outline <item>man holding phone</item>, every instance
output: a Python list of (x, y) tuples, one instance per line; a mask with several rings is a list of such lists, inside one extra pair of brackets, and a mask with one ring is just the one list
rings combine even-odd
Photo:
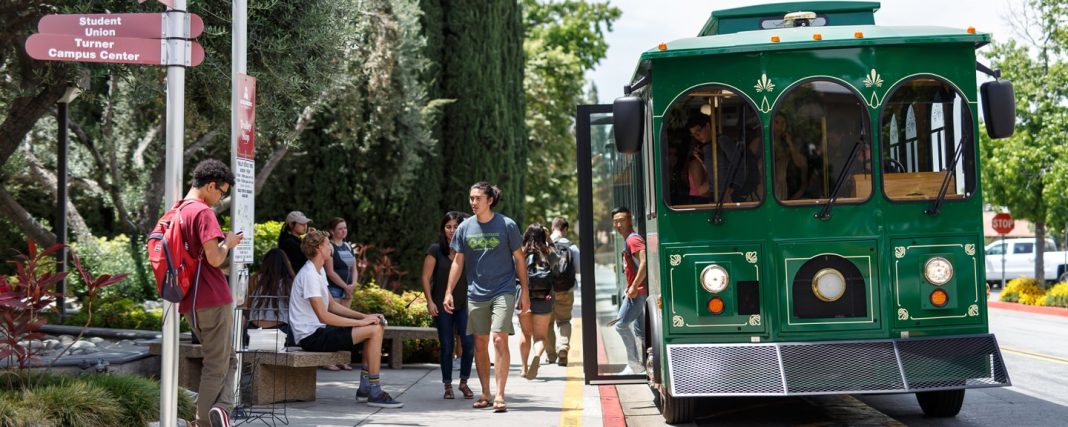
[(229, 250), (241, 242), (243, 236), (230, 232), (224, 234), (211, 207), (218, 203), (234, 184), (234, 176), (228, 167), (218, 160), (210, 159), (199, 162), (193, 172), (191, 187), (184, 199), (194, 201), (180, 211), (180, 230), (191, 254), (200, 254), (199, 273), (194, 286), (180, 302), (179, 311), (189, 319), (192, 330), (202, 345), (203, 357), (196, 416), (198, 425), (230, 426), (229, 414), (234, 402), (233, 380), (236, 370), (236, 359), (232, 341), (233, 326), (232, 295), (227, 279), (219, 267), (226, 261)]

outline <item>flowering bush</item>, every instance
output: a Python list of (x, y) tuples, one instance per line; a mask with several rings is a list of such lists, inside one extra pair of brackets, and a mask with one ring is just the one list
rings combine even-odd
[(1016, 302), (1028, 305), (1037, 305), (1041, 298), (1045, 293), (1036, 279), (1028, 277), (1022, 276), (1008, 282), (1005, 288), (1000, 295), (1000, 300), (1006, 302)]
[[(352, 308), (363, 313), (382, 313), (386, 318), (390, 326), (406, 326), (429, 327), (433, 325), (432, 320), (428, 313), (425, 300), (421, 292), (405, 291), (402, 295), (380, 288), (376, 283), (372, 282), (355, 289), (353, 296)], [(435, 340), (409, 340), (404, 343), (404, 360), (412, 362), (436, 362), (439, 343)]]
[(1040, 300), (1039, 305), (1068, 308), (1068, 283), (1062, 282), (1050, 288)]

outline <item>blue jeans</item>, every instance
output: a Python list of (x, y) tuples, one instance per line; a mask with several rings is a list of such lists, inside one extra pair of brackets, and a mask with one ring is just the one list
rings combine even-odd
[(452, 357), (454, 346), (454, 333), (459, 335), (462, 351), (460, 369), (460, 380), (467, 380), (470, 376), (474, 354), (474, 337), (467, 334), (468, 312), (467, 307), (456, 307), (451, 315), (443, 309), (439, 309), (438, 315), (434, 318), (440, 344), (439, 359), (443, 383), (452, 384)]
[(633, 299), (624, 297), (618, 313), (619, 322), (614, 325), (615, 330), (620, 335), (626, 351), (628, 363), (640, 365), (641, 359), (638, 353), (638, 349), (636, 337), (644, 342), (644, 312), (647, 296), (639, 295)]

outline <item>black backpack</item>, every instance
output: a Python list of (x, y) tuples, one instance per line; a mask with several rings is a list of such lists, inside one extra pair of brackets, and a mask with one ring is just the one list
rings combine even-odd
[(534, 253), (527, 255), (527, 271), (529, 292), (532, 299), (543, 299), (550, 294), (553, 288), (554, 276), (553, 265), (549, 262), (539, 262)]
[(564, 292), (572, 290), (576, 283), (576, 269), (570, 248), (570, 241), (562, 240), (554, 243), (555, 249), (559, 257), (559, 261), (555, 267), (556, 273), (554, 278), (552, 287), (555, 292)]

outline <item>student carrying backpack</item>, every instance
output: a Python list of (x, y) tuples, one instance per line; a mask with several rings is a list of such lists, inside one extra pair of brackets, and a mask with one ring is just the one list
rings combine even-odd
[(554, 268), (555, 273), (552, 287), (555, 292), (564, 292), (571, 291), (574, 287), (576, 283), (576, 267), (571, 250), (572, 243), (564, 237), (554, 243), (554, 248), (559, 258), (558, 262)]
[(180, 303), (186, 294), (198, 282), (200, 266), (203, 260), (203, 248), (198, 254), (192, 254), (182, 232), (183, 224), (182, 210), (186, 209), (188, 216), (194, 216), (201, 211), (210, 208), (198, 199), (186, 199), (179, 201), (161, 217), (147, 239), (147, 246), (151, 267), (155, 275), (158, 289), (164, 300), (174, 303)]

